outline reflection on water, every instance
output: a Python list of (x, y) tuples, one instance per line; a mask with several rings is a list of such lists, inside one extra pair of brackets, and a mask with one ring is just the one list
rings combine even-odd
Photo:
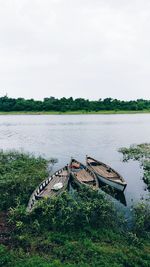
[(100, 182), (99, 183), (100, 189), (108, 195), (115, 199), (125, 206), (127, 206), (126, 198), (124, 192), (119, 191), (111, 187)]
[(142, 180), (143, 172), (140, 168), (139, 163), (135, 161), (131, 161), (127, 163), (122, 163), (122, 155), (118, 153), (118, 149), (123, 146), (129, 146), (134, 143), (150, 142), (150, 114), (133, 114), (131, 115), (49, 115), (26, 115), (0, 116), (0, 149), (17, 149), (26, 151), (49, 158), (53, 157), (58, 159), (58, 163), (54, 165), (54, 170), (59, 169), (65, 165), (70, 161), (70, 157), (72, 156), (84, 163), (86, 154), (95, 158), (111, 166), (123, 176), (127, 182), (127, 187), (124, 193), (127, 202), (127, 206), (130, 206), (138, 201), (143, 197), (146, 197), (145, 185)]
[[(127, 206), (126, 198), (125, 197), (124, 192), (118, 191), (112, 188), (107, 185), (103, 184), (100, 181), (99, 183), (99, 190), (102, 194), (103, 192), (105, 196), (113, 201), (117, 200), (118, 201), (125, 206)], [(73, 181), (72, 179), (69, 183), (68, 188), (69, 191), (71, 195), (74, 193), (74, 190), (78, 190), (79, 188), (80, 187), (76, 185)]]

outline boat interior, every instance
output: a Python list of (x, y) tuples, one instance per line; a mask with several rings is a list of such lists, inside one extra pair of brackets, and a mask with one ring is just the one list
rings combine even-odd
[(104, 164), (100, 164), (100, 162), (95, 161), (92, 159), (89, 158), (87, 159), (89, 164), (91, 165), (95, 172), (104, 177), (108, 179), (119, 180), (120, 180), (120, 178), (118, 174), (109, 167), (107, 165), (105, 166)]
[(38, 196), (38, 198), (48, 197), (49, 196), (53, 196), (59, 193), (57, 192), (59, 191), (56, 191), (53, 189), (54, 185), (58, 183), (62, 183), (63, 187), (64, 189), (64, 187), (68, 181), (68, 178), (66, 181), (66, 179), (68, 176), (68, 172), (67, 168), (66, 170), (63, 169), (59, 174), (59, 172), (55, 174), (54, 175), (49, 183)]
[(93, 174), (94, 173), (91, 173), (89, 169), (85, 166), (78, 162), (73, 160), (71, 163), (70, 168), (71, 170), (75, 175), (78, 181), (84, 183), (91, 184), (95, 185), (93, 184), (96, 184), (95, 178)]

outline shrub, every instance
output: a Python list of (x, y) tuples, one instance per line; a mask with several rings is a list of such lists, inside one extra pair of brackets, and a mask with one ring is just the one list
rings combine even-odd
[(150, 206), (148, 202), (147, 203), (141, 202), (143, 203), (139, 203), (134, 209), (134, 232), (139, 236), (143, 236), (150, 237)]
[(5, 210), (16, 206), (18, 202), (26, 205), (32, 192), (39, 183), (48, 176), (48, 171), (47, 169), (48, 161), (40, 157), (35, 158), (35, 157), (29, 154), (21, 153), (14, 151), (7, 151), (9, 152), (0, 151), (0, 206), (0, 210)]
[(73, 196), (65, 192), (60, 196), (56, 198), (48, 199), (44, 199), (38, 202), (37, 206), (32, 213), (26, 213), (25, 207), (21, 206), (16, 207), (11, 209), (9, 215), (9, 219), (10, 223), (14, 225), (16, 233), (20, 233), (24, 232), (27, 227), (31, 232), (37, 234), (44, 231), (49, 230), (60, 230), (65, 232), (72, 231), (77, 231), (82, 228), (82, 230), (88, 229), (90, 227), (97, 229), (100, 227), (112, 227), (116, 226), (116, 212), (112, 204), (105, 198), (104, 194), (94, 191), (89, 188), (84, 187), (78, 192), (76, 191)]
[(0, 265), (1, 267), (5, 267), (9, 265), (10, 267), (13, 260), (13, 257), (6, 247), (2, 245), (0, 245)]

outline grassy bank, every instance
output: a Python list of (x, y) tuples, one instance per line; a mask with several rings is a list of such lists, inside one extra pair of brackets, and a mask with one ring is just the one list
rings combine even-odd
[(149, 235), (150, 231), (150, 210), (147, 204), (141, 203), (134, 208), (132, 229), (129, 229), (126, 220), (119, 215), (112, 203), (107, 200), (103, 194), (82, 187), (79, 191), (75, 191), (73, 195), (68, 194), (67, 192), (56, 198), (43, 200), (39, 202), (37, 207), (30, 215), (26, 211), (26, 206), (30, 195), (32, 191), (40, 181), (48, 175), (47, 168), (48, 161), (40, 157), (36, 158), (32, 155), (15, 152), (5, 152), (1, 151), (0, 156), (0, 220), (0, 266), (11, 267), (59, 267), (63, 266), (70, 267), (90, 267), (88, 266), (121, 267), (125, 266), (134, 267), (148, 267), (150, 260), (150, 248), (149, 243), (150, 239)]
[(65, 112), (49, 111), (40, 111), (42, 112), (34, 111), (18, 111), (4, 112), (0, 112), (0, 115), (80, 115), (86, 114), (88, 115), (93, 114), (97, 115), (100, 114), (104, 115), (103, 114), (109, 115), (110, 114), (143, 114), (150, 113), (150, 110), (142, 110), (136, 111), (130, 110), (132, 111), (120, 110), (105, 110), (94, 112), (96, 111), (90, 111), (80, 110), (78, 111), (69, 111)]

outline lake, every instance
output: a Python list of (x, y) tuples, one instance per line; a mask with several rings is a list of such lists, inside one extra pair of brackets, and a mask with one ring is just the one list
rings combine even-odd
[(146, 187), (142, 179), (143, 172), (137, 161), (131, 161), (127, 163), (122, 163), (122, 155), (118, 151), (119, 148), (125, 146), (129, 146), (136, 143), (150, 142), (150, 114), (123, 114), (118, 115), (0, 115), (0, 149), (16, 149), (34, 153), (36, 155), (41, 155), (47, 158), (57, 158), (58, 162), (53, 169), (58, 169), (69, 162), (71, 155), (84, 163), (86, 154), (91, 156), (110, 165), (120, 173), (124, 177), (128, 184), (125, 192), (125, 196), (127, 201), (127, 205), (131, 207), (131, 203), (139, 201), (142, 197), (146, 197), (148, 193), (145, 189)]

